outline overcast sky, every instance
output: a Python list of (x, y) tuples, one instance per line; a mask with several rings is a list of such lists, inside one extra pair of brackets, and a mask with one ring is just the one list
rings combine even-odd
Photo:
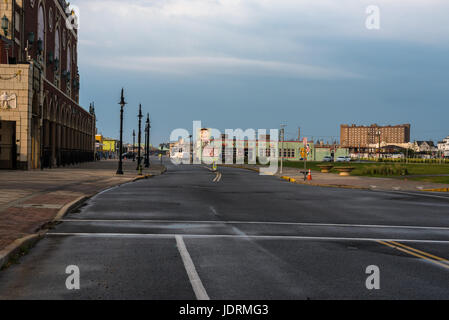
[[(193, 120), (201, 120), (205, 127), (224, 128), (278, 128), (281, 123), (287, 124), (287, 137), (296, 138), (299, 126), (304, 135), (325, 140), (339, 139), (339, 124), (412, 124), (412, 140), (439, 140), (449, 134), (449, 1), (444, 0), (137, 0), (74, 0), (73, 4), (79, 7), (80, 20), (79, 63), (81, 78), (81, 104), (87, 109), (90, 101), (95, 101), (99, 132), (118, 139), (120, 88), (125, 87), (126, 102), (125, 139), (131, 141), (132, 128), (137, 128), (138, 103), (142, 103), (145, 113), (149, 112), (152, 119), (152, 144), (169, 140), (170, 132), (177, 127), (191, 130)], [(380, 30), (368, 30), (365, 26), (368, 5), (377, 5), (380, 9)]]

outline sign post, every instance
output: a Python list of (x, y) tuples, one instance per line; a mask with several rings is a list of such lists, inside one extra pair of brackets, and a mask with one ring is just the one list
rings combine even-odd
[(162, 156), (163, 146), (160, 146), (160, 149), (161, 151), (159, 155), (160, 161), (161, 166), (162, 164)]
[(302, 155), (304, 160), (304, 171), (308, 170), (307, 169), (307, 157), (309, 153), (310, 149), (308, 144), (308, 140), (307, 137), (304, 137), (303, 140), (303, 150), (304, 150)]

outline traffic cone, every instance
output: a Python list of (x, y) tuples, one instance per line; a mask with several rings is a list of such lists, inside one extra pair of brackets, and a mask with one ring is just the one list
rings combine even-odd
[(312, 177), (311, 170), (310, 168), (309, 171), (307, 178), (308, 181), (312, 181)]

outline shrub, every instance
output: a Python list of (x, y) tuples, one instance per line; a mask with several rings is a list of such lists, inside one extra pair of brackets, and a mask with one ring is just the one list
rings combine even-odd
[(406, 166), (396, 165), (388, 165), (382, 164), (384, 165), (380, 165), (363, 167), (362, 172), (363, 175), (369, 175), (394, 176), (403, 176), (408, 175), (408, 170)]

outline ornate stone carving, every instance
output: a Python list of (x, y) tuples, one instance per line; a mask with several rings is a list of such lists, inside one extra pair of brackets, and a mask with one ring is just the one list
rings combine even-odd
[(13, 93), (14, 94), (9, 95), (5, 92), (3, 92), (0, 96), (0, 108), (3, 109), (16, 109), (17, 107), (17, 95)]

